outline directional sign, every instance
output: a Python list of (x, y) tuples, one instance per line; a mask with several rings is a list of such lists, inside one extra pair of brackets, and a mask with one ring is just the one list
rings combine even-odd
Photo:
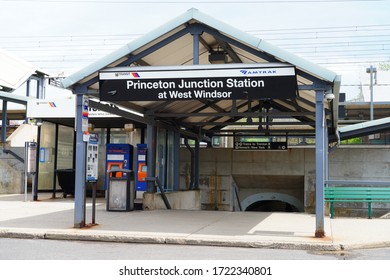
[(246, 142), (236, 141), (234, 144), (234, 150), (251, 150), (255, 151), (270, 150), (275, 150), (286, 151), (288, 146), (287, 147), (287, 142)]

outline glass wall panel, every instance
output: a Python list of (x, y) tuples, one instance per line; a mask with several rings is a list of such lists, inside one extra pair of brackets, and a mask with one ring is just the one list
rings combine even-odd
[(54, 173), (55, 153), (55, 134), (56, 128), (55, 124), (44, 122), (41, 127), (40, 142), (38, 174), (38, 191), (45, 190), (53, 190)]
[(68, 169), (73, 168), (73, 157), (74, 135), (74, 130), (72, 127), (68, 127), (60, 125), (59, 127), (58, 134), (58, 140), (57, 163), (57, 169)]

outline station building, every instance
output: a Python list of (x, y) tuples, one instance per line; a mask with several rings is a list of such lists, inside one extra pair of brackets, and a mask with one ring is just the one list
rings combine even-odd
[[(387, 181), (390, 170), (390, 154), (387, 146), (358, 146), (343, 148), (342, 141), (381, 133), (389, 128), (387, 116), (356, 126), (340, 127), (340, 119), (346, 119), (345, 112), (354, 112), (348, 105), (338, 103), (343, 96), (340, 92), (341, 77), (335, 73), (274, 46), (194, 9), (192, 9), (61, 81), (63, 87), (72, 91), (74, 95), (67, 101), (75, 103), (76, 111), (60, 116), (34, 112), (28, 117), (43, 120), (43, 125), (39, 127), (39, 145), (53, 160), (39, 161), (38, 190), (59, 190), (55, 174), (58, 169), (70, 168), (75, 170), (75, 227), (82, 227), (85, 222), (86, 170), (86, 135), (92, 132), (99, 135), (99, 159), (105, 159), (107, 143), (131, 143), (137, 156), (137, 144), (145, 144), (147, 148), (145, 168), (147, 173), (145, 189), (140, 196), (144, 209), (167, 208), (158, 189), (158, 184), (165, 190), (171, 209), (186, 209), (238, 211), (286, 211), (316, 213), (318, 222), (316, 230), (322, 231), (321, 224), (324, 213), (323, 190), (327, 180)], [(106, 165), (100, 163), (98, 188), (104, 189)], [(365, 205), (355, 205), (353, 214), (348, 208), (340, 209), (348, 215), (358, 215)], [(388, 213), (388, 204), (379, 204), (376, 213)], [(137, 160), (135, 155), (133, 165), (136, 170)], [(41, 106), (51, 106), (43, 102)], [(89, 117), (84, 117), (87, 109)]]

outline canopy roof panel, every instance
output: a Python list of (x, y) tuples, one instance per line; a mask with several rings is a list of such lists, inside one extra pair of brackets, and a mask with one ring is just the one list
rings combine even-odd
[(40, 71), (36, 67), (28, 62), (21, 59), (5, 51), (0, 49), (0, 90), (7, 92), (11, 92), (18, 88), (30, 78), (34, 74), (44, 74)]
[[(223, 131), (228, 131), (230, 126), (236, 122), (245, 120), (252, 125), (250, 130), (247, 125), (243, 131), (251, 130), (258, 133), (286, 134), (290, 133), (306, 135), (314, 135), (315, 105), (315, 90), (324, 90), (333, 92), (335, 99), (325, 103), (330, 134), (335, 133), (337, 124), (340, 77), (333, 72), (274, 46), (261, 39), (241, 31), (209, 16), (195, 9), (190, 10), (147, 34), (127, 44), (116, 51), (63, 80), (63, 87), (72, 89), (74, 93), (87, 94), (98, 100), (99, 88), (99, 71), (116, 67), (130, 67), (134, 69), (151, 66), (180, 66), (196, 64), (209, 65), (217, 61), (210, 62), (210, 55), (221, 55), (225, 60), (217, 62), (228, 64), (279, 64), (295, 66), (296, 71), (298, 92), (296, 99), (286, 100), (271, 99), (267, 100), (198, 100), (176, 101), (123, 101), (115, 103), (121, 106), (144, 114), (145, 123), (157, 121), (173, 127), (179, 126), (187, 131), (191, 131), (196, 135), (203, 135), (212, 136)], [(195, 60), (194, 41), (195, 36), (199, 36), (199, 46)], [(275, 119), (284, 119), (276, 123)]]

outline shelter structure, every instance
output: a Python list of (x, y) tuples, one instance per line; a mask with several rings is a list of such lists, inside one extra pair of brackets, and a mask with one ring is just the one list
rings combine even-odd
[[(3, 50), (0, 50), (0, 98), (2, 101), (2, 132), (1, 139), (4, 144), (6, 140), (8, 117), (8, 102), (25, 105), (27, 105), (27, 101), (32, 98), (44, 98), (44, 90), (45, 78), (47, 74), (40, 70), (35, 66)], [(26, 95), (24, 96), (14, 94), (14, 91), (23, 85), (26, 82)], [(32, 84), (34, 81), (36, 84), (36, 90), (35, 94), (31, 92)]]
[[(182, 138), (187, 145), (187, 139), (192, 139), (195, 144), (191, 151), (191, 183), (195, 189), (199, 183), (199, 151), (201, 142), (211, 143), (213, 137), (221, 135), (232, 137), (243, 136), (289, 137), (294, 136), (315, 136), (316, 142), (316, 236), (324, 237), (324, 181), (327, 175), (327, 155), (330, 142), (337, 142), (338, 104), (339, 97), (340, 77), (335, 73), (274, 46), (259, 38), (247, 34), (231, 26), (213, 18), (195, 9), (190, 9), (185, 13), (70, 76), (62, 81), (63, 87), (71, 89), (77, 97), (76, 150), (76, 185), (74, 226), (82, 228), (85, 224), (85, 157), (86, 145), (83, 140), (82, 115), (85, 99), (89, 99), (89, 106), (101, 110), (112, 113), (133, 122), (145, 125), (148, 149), (147, 168), (148, 177), (147, 192), (155, 193), (156, 161), (158, 154), (156, 145), (157, 129), (163, 129), (169, 134), (172, 151), (172, 165), (165, 171), (173, 174), (171, 182), (173, 189), (177, 189), (179, 184), (179, 149)], [(212, 94), (219, 86), (215, 84), (197, 84), (198, 88), (202, 87), (211, 93), (200, 98), (182, 95), (182, 98), (149, 98), (145, 90), (145, 98), (115, 98), (117, 91), (124, 91), (120, 87), (109, 82), (108, 88), (104, 77), (111, 75), (128, 75), (144, 71), (157, 73), (156, 81), (164, 79), (158, 75), (164, 72), (174, 72), (178, 79), (190, 71), (199, 71), (204, 73), (202, 80), (214, 81), (209, 75), (210, 71), (221, 71), (234, 68), (243, 74), (238, 80), (243, 83), (251, 78), (251, 71), (263, 72), (262, 79), (267, 83), (267, 73), (287, 68), (293, 76), (293, 95), (285, 93), (284, 85), (290, 83), (283, 78), (291, 74), (275, 75), (274, 85), (265, 94), (260, 88), (258, 93), (248, 93), (248, 87), (243, 86), (236, 97), (226, 98), (222, 95)], [(140, 81), (129, 79), (125, 81)], [(112, 97), (105, 95), (111, 93)]]

